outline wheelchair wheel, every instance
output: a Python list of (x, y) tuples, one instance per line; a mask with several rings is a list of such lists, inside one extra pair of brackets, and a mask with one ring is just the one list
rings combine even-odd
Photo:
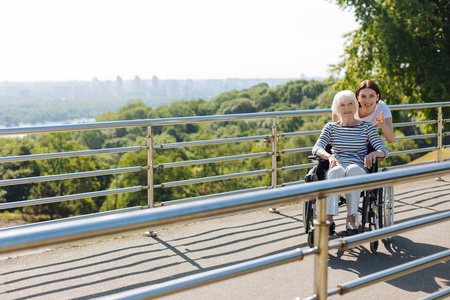
[(379, 241), (373, 241), (375, 242), (371, 242), (370, 245), (370, 250), (372, 253), (376, 253), (378, 249), (379, 243)]
[[(384, 199), (382, 208), (383, 210), (383, 223), (384, 227), (388, 227), (393, 225), (394, 223), (394, 195), (393, 186), (386, 186), (384, 189), (383, 193), (383, 197)], [(385, 243), (385, 244), (389, 242), (390, 238), (385, 238), (381, 240)]]
[(315, 201), (307, 201), (309, 202), (304, 202), (302, 203), (303, 209), (303, 222), (305, 233), (309, 233), (310, 232), (314, 225), (314, 221), (316, 208)]
[[(370, 250), (372, 253), (376, 253), (378, 249), (379, 243), (379, 241), (375, 241), (370, 243)], [(374, 225), (371, 225), (370, 227), (370, 231), (376, 230)]]
[(314, 245), (314, 229), (313, 228), (308, 232), (307, 243), (308, 245), (311, 249)]
[(394, 223), (394, 196), (393, 187), (391, 186), (386, 186), (384, 189), (384, 200), (383, 211), (384, 227), (392, 226)]

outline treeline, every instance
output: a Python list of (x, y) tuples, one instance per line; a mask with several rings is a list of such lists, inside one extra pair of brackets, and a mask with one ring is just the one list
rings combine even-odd
[[(80, 119), (93, 119), (105, 111), (116, 111), (126, 104), (128, 100), (119, 98), (109, 98), (107, 99), (96, 99), (94, 105), (92, 99), (62, 100), (41, 100), (37, 101), (31, 100), (1, 101), (2, 109), (0, 112), (0, 124), (6, 127), (16, 127), (25, 124), (43, 124), (47, 122), (62, 122)], [(169, 103), (169, 100), (155, 99), (150, 103), (146, 103), (154, 107)]]
[[(153, 109), (140, 101), (131, 101), (116, 112), (103, 113), (95, 119), (99, 122), (125, 120), (232, 114), (272, 111), (283, 111), (322, 108), (329, 108), (335, 93), (333, 80), (319, 81), (297, 80), (272, 88), (263, 83), (248, 89), (224, 93), (210, 101), (201, 100), (179, 101)], [(137, 127), (65, 133), (30, 135), (21, 138), (2, 138), (1, 157), (10, 156), (132, 146), (146, 146), (147, 128)], [(94, 170), (142, 166), (147, 166), (147, 151), (126, 153), (0, 164), (0, 175), (2, 180), (17, 178), (90, 171)], [(147, 171), (136, 173), (126, 173), (122, 174), (3, 187), (0, 191), (0, 202), (10, 202), (126, 187), (147, 185)], [(217, 122), (180, 125), (152, 126), (154, 145), (186, 141), (194, 141), (271, 134), (272, 119), (259, 119), (233, 122)], [(143, 191), (27, 207), (23, 208), (23, 215), (27, 220), (50, 219), (147, 204), (147, 190)], [(271, 152), (271, 144), (262, 141), (154, 150), (154, 165), (164, 163), (250, 153)], [(271, 157), (262, 157), (221, 163), (163, 169), (162, 173), (154, 172), (155, 184), (181, 180), (264, 169), (271, 169)], [(272, 185), (270, 174), (169, 188), (156, 188), (153, 194), (156, 202), (193, 197), (255, 187)], [(332, 116), (280, 118), (277, 130), (281, 133), (321, 129)], [(312, 146), (318, 136), (282, 138), (278, 144), (278, 149), (289, 149)], [(283, 154), (278, 166), (295, 165), (308, 162), (307, 153)], [(301, 180), (305, 174), (305, 170), (279, 172), (279, 183)], [(389, 150), (401, 150), (416, 147), (413, 140), (395, 142)], [(406, 163), (412, 158), (407, 156), (396, 156), (386, 161), (383, 165)], [(396, 123), (410, 118), (406, 112), (399, 112), (395, 117)], [(397, 131), (396, 136), (402, 136), (404, 132)]]

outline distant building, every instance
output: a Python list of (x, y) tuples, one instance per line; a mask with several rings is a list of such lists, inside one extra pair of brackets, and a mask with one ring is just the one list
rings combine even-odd
[(119, 76), (117, 76), (116, 81), (116, 94), (117, 96), (121, 96), (123, 93), (123, 81), (121, 77)]

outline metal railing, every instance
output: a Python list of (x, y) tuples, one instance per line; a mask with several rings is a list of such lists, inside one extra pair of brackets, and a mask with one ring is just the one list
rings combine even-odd
[[(450, 174), (450, 162), (443, 163), (371, 174), (363, 177), (350, 177), (328, 181), (320, 181), (302, 185), (297, 185), (284, 188), (253, 192), (250, 196), (246, 193), (181, 204), (174, 206), (136, 212), (128, 212), (111, 216), (100, 216), (84, 220), (74, 220), (59, 224), (38, 224), (31, 230), (27, 228), (7, 228), (0, 231), (0, 254), (83, 239), (136, 231), (149, 227), (153, 228), (220, 216), (294, 202), (304, 201), (318, 200), (318, 220), (314, 247), (306, 250), (296, 249), (220, 269), (186, 277), (156, 285), (109, 296), (108, 299), (151, 299), (247, 273), (274, 266), (299, 260), (305, 256), (315, 254), (314, 296), (308, 299), (325, 299), (330, 295), (347, 293), (359, 288), (384, 280), (390, 279), (433, 265), (450, 258), (450, 250), (446, 250), (403, 265), (369, 275), (347, 283), (342, 284), (331, 290), (327, 290), (328, 276), (328, 249), (338, 248), (343, 250), (361, 243), (390, 237), (411, 229), (444, 221), (450, 219), (450, 211), (437, 214), (339, 240), (329, 244), (328, 236), (329, 224), (326, 220), (325, 204), (327, 196), (366, 189), (372, 189), (387, 185), (396, 185), (443, 176)], [(450, 289), (439, 293), (450, 293)]]
[[(277, 124), (279, 118), (330, 115), (331, 111), (327, 109), (308, 110), (222, 115), (153, 119), (105, 122), (16, 128), (0, 128), (0, 136), (78, 131), (138, 127), (147, 127), (146, 146), (139, 146), (54, 153), (46, 153), (4, 157), (0, 157), (0, 163), (29, 161), (117, 153), (123, 153), (141, 151), (147, 151), (147, 165), (65, 174), (56, 174), (44, 176), (0, 180), (0, 187), (41, 182), (147, 171), (148, 181), (138, 186), (99, 191), (90, 191), (83, 193), (46, 198), (0, 203), (1, 210), (87, 198), (119, 194), (147, 190), (147, 206), (139, 206), (132, 208), (125, 208), (124, 210), (152, 208), (156, 205), (166, 205), (241, 193), (293, 185), (305, 182), (301, 180), (279, 183), (279, 172), (308, 169), (315, 164), (305, 163), (297, 165), (278, 166), (281, 155), (287, 155), (295, 153), (306, 153), (311, 151), (312, 146), (292, 149), (279, 149), (278, 140), (297, 136), (302, 137), (319, 134), (320, 130), (298, 132), (278, 133)], [(199, 141), (193, 141), (155, 145), (151, 129), (156, 126), (195, 124), (210, 122), (253, 120), (272, 119), (272, 125), (271, 132), (266, 135), (239, 137)], [(271, 185), (250, 188), (209, 195), (203, 195), (182, 199), (176, 199), (155, 204), (154, 190), (173, 187), (245, 177), (262, 175), (271, 174)], [(250, 141), (263, 141), (270, 144), (270, 151), (255, 153), (234, 154), (229, 156), (162, 163), (154, 163), (153, 154), (156, 149), (171, 149), (185, 147), (238, 143)], [(194, 166), (255, 158), (266, 158), (271, 157), (271, 169), (253, 170), (237, 173), (220, 175), (167, 182), (155, 183), (154, 171), (161, 172), (165, 169), (186, 166)], [(443, 138), (450, 133), (444, 131), (445, 125), (450, 119), (444, 119), (442, 109), (450, 107), (450, 102), (441, 102), (423, 104), (391, 105), (390, 110), (415, 110), (429, 108), (438, 108), (438, 118), (434, 120), (418, 121), (402, 123), (394, 123), (394, 127), (416, 126), (437, 124), (437, 133), (431, 134), (415, 135), (397, 138), (396, 140), (437, 138), (436, 146), (417, 149), (409, 149), (390, 153), (390, 156), (427, 152), (437, 150), (437, 159), (420, 163), (416, 165), (430, 164), (450, 160), (442, 158), (442, 150), (449, 145), (443, 145)], [(398, 168), (414, 166), (414, 164), (389, 167)], [(122, 210), (115, 210), (110, 213), (116, 213)]]
[[(312, 146), (292, 149), (281, 149), (278, 143), (280, 139), (318, 135), (320, 130), (298, 132), (278, 133), (278, 118), (330, 115), (331, 111), (327, 109), (211, 116), (122, 121), (0, 129), (0, 136), (64, 132), (139, 127), (146, 127), (147, 131), (146, 141), (148, 145), (54, 153), (44, 153), (16, 156), (0, 157), (0, 163), (30, 161), (107, 154), (119, 154), (142, 151), (147, 151), (147, 165), (112, 169), (0, 180), (0, 188), (13, 185), (138, 172), (147, 172), (148, 181), (136, 186), (97, 191), (87, 191), (83, 193), (5, 203), (0, 203), (0, 210), (141, 191), (147, 191), (147, 206), (138, 206), (44, 222), (0, 229), (0, 254), (7, 252), (82, 239), (156, 227), (261, 208), (272, 207), (282, 204), (294, 202), (300, 197), (306, 201), (319, 197), (319, 203), (323, 203), (325, 197), (331, 193), (341, 193), (350, 189), (359, 190), (386, 184), (400, 184), (409, 181), (441, 176), (448, 173), (449, 163), (442, 156), (442, 150), (448, 146), (443, 144), (443, 138), (450, 133), (443, 130), (450, 119), (444, 119), (442, 109), (450, 107), (448, 102), (426, 104), (394, 105), (389, 108), (395, 110), (434, 108), (438, 109), (438, 118), (435, 120), (395, 123), (393, 127), (417, 126), (437, 124), (437, 133), (417, 135), (396, 138), (397, 140), (437, 138), (437, 146), (418, 149), (409, 149), (391, 153), (392, 156), (425, 152), (437, 150), (437, 160), (424, 162), (425, 166), (404, 165), (391, 167), (394, 171), (376, 174), (364, 178), (364, 182), (344, 179), (340, 181), (298, 185), (304, 181), (297, 181), (278, 183), (278, 172), (307, 169), (315, 164), (309, 163), (279, 167), (278, 158), (282, 155), (311, 152)], [(343, 239), (339, 244), (328, 244), (328, 234), (318, 239), (319, 245), (311, 249), (294, 251), (266, 258), (199, 275), (195, 278), (181, 279), (182, 283), (167, 283), (171, 292), (266, 267), (295, 260), (311, 254), (318, 254), (316, 268), (319, 275), (325, 272), (323, 253), (327, 253), (326, 249), (348, 245), (354, 242), (368, 241), (382, 235), (391, 236), (397, 232), (401, 232), (405, 228), (396, 225), (379, 231), (366, 233), (354, 238)], [(264, 135), (154, 145), (153, 127), (213, 122), (252, 120), (270, 119), (272, 124), (271, 131)], [(155, 189), (258, 175), (271, 173), (271, 185), (221, 193), (168, 201), (158, 205), (179, 204), (176, 208), (169, 210), (165, 207), (147, 210), (155, 206), (154, 191)], [(271, 158), (270, 169), (257, 170), (154, 184), (154, 172), (172, 168), (267, 157)], [(238, 143), (263, 140), (270, 148), (266, 152), (235, 154), (223, 157), (205, 158), (178, 162), (154, 163), (153, 156), (155, 150), (211, 145)], [(327, 279), (318, 275), (315, 292), (320, 299), (325, 299), (327, 295), (344, 292), (354, 287), (355, 283), (325, 293), (323, 283)], [(447, 214), (424, 220), (432, 223), (448, 218)], [(160, 296), (162, 290), (167, 291), (167, 287), (152, 287), (160, 290), (151, 292)], [(327, 231), (328, 225), (324, 223), (317, 232)], [(416, 222), (401, 224), (415, 227)], [(252, 198), (247, 195), (242, 193), (252, 193)], [(406, 171), (402, 168), (413, 166)], [(138, 293), (138, 299), (143, 295)]]

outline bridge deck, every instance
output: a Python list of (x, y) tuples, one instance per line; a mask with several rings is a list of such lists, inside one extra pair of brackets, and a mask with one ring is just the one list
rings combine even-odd
[[(280, 207), (280, 214), (273, 214), (266, 211), (258, 211), (157, 230), (158, 236), (154, 238), (146, 237), (141, 234), (57, 248), (49, 251), (10, 258), (0, 258), (0, 299), (92, 299), (162, 282), (299, 247), (307, 247), (302, 225), (301, 206), (297, 204)], [(378, 254), (372, 254), (366, 244), (346, 251), (331, 250), (329, 257), (329, 288), (385, 268), (395, 266), (445, 249), (450, 247), (450, 230), (448, 221), (434, 226), (416, 230), (392, 238), (392, 244), (380, 245)], [(313, 292), (313, 257), (309, 256), (302, 261), (272, 268), (166, 297), (162, 299), (285, 299), (310, 296)], [(344, 295), (343, 299), (415, 299), (450, 285), (450, 261), (411, 274)], [(395, 217), (397, 223), (450, 209), (450, 175), (442, 181), (428, 180), (395, 187), (396, 210)], [(339, 231), (343, 226), (345, 215), (343, 211), (336, 221)]]

